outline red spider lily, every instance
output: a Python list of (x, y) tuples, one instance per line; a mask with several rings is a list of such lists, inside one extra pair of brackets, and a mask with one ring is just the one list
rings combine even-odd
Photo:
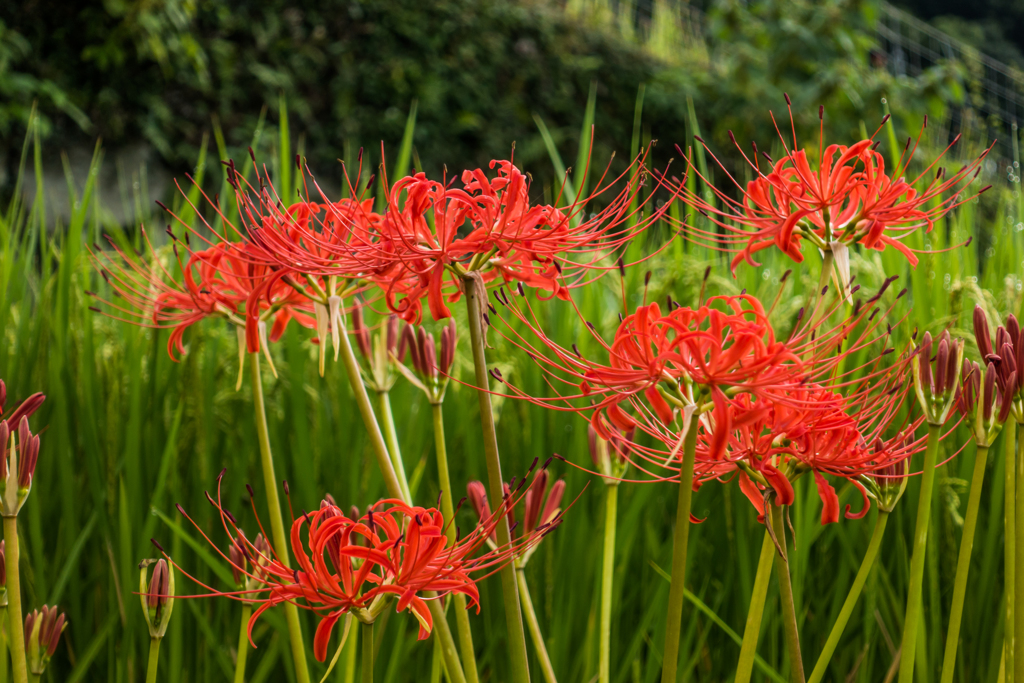
[[(705, 305), (693, 310), (670, 302), (670, 312), (663, 314), (657, 304), (646, 304), (622, 320), (611, 343), (605, 342), (590, 325), (590, 333), (609, 355), (606, 363), (591, 360), (579, 352), (575, 344), (571, 352), (546, 336), (529, 307), (500, 291), (495, 297), (539, 339), (540, 345), (511, 327), (505, 336), (525, 351), (554, 380), (579, 392), (550, 398), (534, 397), (510, 385), (514, 395), (554, 409), (591, 413), (592, 426), (605, 441), (611, 438), (605, 419), (618, 429), (629, 432), (637, 422), (622, 406), (631, 401), (639, 411), (656, 416), (664, 426), (673, 423), (681, 412), (703, 400), (709, 410), (712, 406), (719, 424), (727, 425), (731, 418), (726, 394), (750, 393), (760, 395), (822, 379), (835, 372), (844, 358), (877, 342), (888, 333), (878, 333), (883, 321), (875, 304), (882, 292), (856, 307), (843, 323), (826, 332), (801, 317), (787, 341), (777, 340), (763, 305), (753, 296), (714, 297)], [(847, 384), (850, 372), (830, 380), (836, 385)], [(583, 407), (572, 403), (581, 399), (591, 401)], [(715, 443), (719, 454), (725, 442)]]
[[(240, 351), (257, 352), (263, 349), (272, 368), (273, 364), (267, 344), (280, 338), (290, 321), (294, 319), (306, 328), (315, 326), (306, 300), (289, 282), (289, 272), (266, 265), (252, 246), (244, 243), (220, 242), (200, 251), (188, 250), (188, 259), (182, 263), (176, 241), (173, 249), (181, 275), (180, 283), (169, 272), (144, 232), (149, 255), (148, 261), (127, 256), (111, 239), (112, 251), (94, 250), (91, 258), (119, 299), (105, 302), (115, 311), (111, 317), (145, 327), (172, 330), (168, 343), (168, 353), (175, 361), (184, 353), (183, 336), (189, 327), (209, 317), (225, 317), (240, 329)], [(271, 320), (272, 326), (268, 334), (267, 325)]]
[[(419, 322), (424, 297), (435, 320), (450, 317), (447, 305), (461, 297), (456, 277), (479, 271), (487, 280), (499, 277), (506, 283), (514, 282), (546, 291), (548, 297), (568, 298), (568, 289), (583, 283), (587, 271), (610, 269), (599, 262), (623, 250), (629, 241), (661, 217), (664, 207), (643, 216), (649, 197), (638, 202), (638, 193), (645, 179), (641, 170), (646, 152), (623, 173), (606, 184), (607, 168), (592, 194), (561, 207), (532, 204), (529, 199), (530, 179), (509, 160), (490, 162), (491, 175), (481, 169), (463, 171), (460, 187), (452, 187), (453, 183), (430, 180), (423, 172), (400, 179), (387, 193), (388, 204), (380, 225), (384, 240), (394, 248), (403, 268), (390, 283), (382, 283), (389, 307), (411, 322)], [(598, 201), (608, 201), (604, 209), (588, 216), (589, 207)], [(622, 180), (625, 184), (617, 193), (613, 188)]]
[[(324, 662), (333, 627), (344, 614), (351, 613), (361, 620), (372, 622), (383, 609), (389, 596), (398, 596), (397, 611), (410, 610), (420, 622), (419, 639), (427, 638), (434, 624), (426, 601), (462, 592), (479, 611), (478, 581), (493, 573), (538, 542), (562, 522), (559, 514), (508, 545), (478, 554), (499, 522), (530, 489), (523, 480), (479, 526), (466, 536), (450, 542), (445, 535), (447, 523), (439, 510), (408, 505), (397, 499), (385, 499), (373, 505), (358, 519), (350, 519), (335, 505), (325, 500), (317, 511), (303, 514), (291, 524), (291, 546), (299, 567), (294, 570), (284, 566), (270, 551), (248, 542), (220, 501), (220, 479), (217, 500), (209, 499), (219, 511), (225, 530), (246, 556), (248, 563), (231, 563), (235, 571), (262, 584), (259, 588), (223, 593), (192, 579), (213, 593), (259, 604), (249, 623), (249, 636), (259, 616), (275, 605), (290, 601), (316, 613), (321, 619), (314, 640), (314, 655)], [(258, 576), (247, 568), (255, 564)], [(231, 556), (218, 551), (230, 563)]]
[(741, 196), (736, 200), (704, 179), (718, 200), (712, 203), (679, 183), (679, 196), (718, 226), (722, 232), (681, 225), (689, 239), (736, 254), (732, 261), (732, 270), (742, 261), (758, 267), (753, 255), (774, 245), (797, 263), (803, 260), (801, 240), (805, 238), (824, 251), (837, 250), (858, 243), (870, 249), (894, 248), (916, 266), (918, 252), (904, 243), (905, 238), (917, 230), (931, 231), (935, 222), (955, 207), (973, 197), (964, 197), (964, 190), (976, 176), (990, 148), (950, 177), (937, 166), (959, 136), (912, 181), (904, 178), (920, 142), (909, 140), (892, 174), (886, 174), (884, 156), (876, 150), (875, 136), (849, 146), (824, 143), (823, 107), (818, 111), (821, 119), (816, 168), (812, 168), (808, 151), (798, 147), (788, 95), (787, 99), (793, 133), (791, 146), (780, 132), (779, 137), (787, 154), (776, 161), (766, 156), (770, 167), (762, 169), (756, 144), (751, 158), (732, 140), (757, 177), (744, 187), (716, 160)]

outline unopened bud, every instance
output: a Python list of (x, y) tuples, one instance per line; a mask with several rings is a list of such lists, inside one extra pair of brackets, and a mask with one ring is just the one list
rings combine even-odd
[(6, 387), (4, 382), (0, 379), (0, 416), (2, 416), (7, 396)]
[(438, 377), (438, 368), (436, 347), (433, 335), (428, 333), (424, 336), (422, 341), (421, 352), (423, 356), (425, 368), (425, 375), (430, 379), (436, 380)]
[(67, 624), (64, 613), (58, 614), (57, 608), (44, 605), (41, 610), (36, 610), (25, 616), (26, 656), (30, 671), (37, 676), (41, 676), (44, 672), (57, 647), (60, 636)]
[[(148, 560), (140, 564), (140, 597), (146, 621), (151, 638), (159, 639), (164, 637), (174, 605), (174, 573), (173, 568), (164, 558), (156, 561)], [(148, 576), (150, 566), (153, 566), (152, 576)]]
[(553, 484), (549, 494), (541, 517), (539, 521), (541, 525), (550, 523), (552, 520), (561, 510), (560, 505), (565, 490), (566, 484), (564, 480), (560, 479)]
[(932, 340), (930, 333), (925, 331), (922, 342), (919, 348), (918, 355), (920, 367), (920, 376), (922, 388), (934, 394), (934, 384), (932, 380), (931, 364)]
[(454, 361), (455, 352), (457, 345), (457, 331), (454, 319), (453, 317), (442, 331), (441, 338), (440, 370), (442, 374), (448, 376)]
[(537, 525), (546, 492), (548, 476), (547, 470), (541, 469), (535, 474), (533, 482), (525, 495), (524, 533), (529, 534)]
[(362, 304), (357, 302), (354, 307), (352, 312), (353, 326), (353, 331), (355, 335), (358, 347), (365, 358), (369, 359), (372, 357), (370, 337), (369, 331), (365, 324), (362, 313)]
[[(905, 490), (909, 479), (906, 475), (906, 460), (902, 459), (875, 471), (874, 478), (879, 490), (878, 504), (881, 511), (892, 512)], [(877, 453), (880, 447), (876, 446)]]
[(1018, 321), (1014, 315), (1010, 314), (1007, 319), (1006, 324), (1006, 328), (1011, 344), (1016, 348), (1020, 342), (1020, 326)]
[(26, 399), (5, 418), (12, 426), (18, 425), (22, 417), (27, 418), (31, 417), (42, 404), (46, 398), (44, 394), (37, 392)]
[[(399, 339), (397, 351), (395, 355), (400, 363), (404, 363), (406, 354), (415, 343), (415, 333), (412, 324), (407, 324), (402, 330)], [(415, 359), (413, 362), (415, 368)]]
[(232, 575), (236, 586), (240, 587), (244, 585), (246, 574), (246, 557), (245, 550), (243, 546), (244, 541), (240, 537), (232, 538), (232, 542), (229, 548), (229, 559), (231, 566)]
[(398, 344), (399, 334), (399, 316), (392, 314), (387, 318), (385, 336), (386, 345), (386, 349), (389, 355), (395, 352)]

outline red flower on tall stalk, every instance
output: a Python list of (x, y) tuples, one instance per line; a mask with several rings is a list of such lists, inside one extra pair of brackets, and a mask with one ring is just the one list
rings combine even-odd
[[(916, 267), (919, 252), (904, 242), (907, 237), (918, 230), (932, 231), (934, 223), (955, 207), (985, 191), (988, 186), (968, 198), (964, 190), (977, 175), (990, 148), (950, 177), (937, 165), (959, 139), (959, 135), (913, 179), (905, 178), (927, 123), (927, 116), (916, 141), (909, 139), (895, 168), (888, 174), (875, 137), (889, 119), (888, 114), (872, 137), (849, 146), (824, 143), (823, 107), (819, 109), (820, 128), (816, 163), (813, 168), (809, 158), (815, 154), (798, 145), (788, 95), (787, 99), (792, 129), (792, 143), (776, 128), (786, 154), (776, 161), (753, 145), (753, 154), (749, 157), (729, 135), (756, 177), (743, 187), (717, 158), (713, 156), (740, 196), (736, 198), (717, 188), (694, 169), (715, 195), (714, 203), (678, 183), (678, 196), (710, 219), (718, 227), (712, 230), (688, 225), (679, 225), (688, 238), (716, 249), (736, 253), (732, 261), (733, 272), (741, 261), (759, 267), (754, 254), (774, 246), (798, 263), (803, 260), (801, 240), (806, 239), (823, 251), (838, 251), (856, 243), (875, 250), (896, 249)], [(763, 169), (758, 155), (763, 155), (770, 165)]]
[[(646, 151), (621, 174), (610, 181), (607, 167), (591, 194), (560, 206), (532, 204), (529, 197), (530, 179), (509, 160), (491, 161), (491, 175), (481, 169), (463, 171), (460, 186), (446, 178), (439, 182), (419, 173), (398, 180), (387, 192), (387, 206), (380, 225), (384, 240), (394, 247), (401, 269), (391, 282), (381, 283), (389, 307), (411, 322), (420, 321), (422, 301), (425, 297), (432, 317), (439, 320), (450, 316), (447, 304), (457, 300), (461, 294), (457, 278), (477, 272), (488, 281), (499, 277), (505, 283), (518, 283), (545, 291), (548, 297), (568, 298), (568, 289), (583, 284), (589, 271), (609, 269), (628, 242), (661, 217), (667, 206), (645, 213), (646, 205), (652, 201), (653, 192), (641, 201), (638, 194), (645, 181)], [(593, 204), (607, 202), (603, 209), (588, 215)], [(613, 189), (622, 181), (621, 190)]]
[[(194, 525), (236, 572), (236, 584), (244, 577), (260, 586), (250, 590), (219, 591), (191, 578), (210, 592), (259, 605), (249, 621), (249, 634), (260, 616), (267, 610), (286, 601), (312, 611), (321, 618), (314, 639), (314, 655), (324, 662), (332, 629), (344, 614), (351, 613), (358, 619), (372, 622), (386, 606), (390, 597), (397, 597), (397, 611), (411, 610), (420, 623), (419, 639), (427, 638), (434, 624), (426, 601), (458, 592), (467, 596), (472, 606), (480, 607), (477, 582), (495, 572), (541, 540), (561, 523), (561, 513), (509, 544), (480, 553), (498, 523), (533, 486), (527, 486), (525, 479), (507, 494), (496, 510), (465, 536), (449, 542), (445, 534), (448, 523), (437, 509), (411, 506), (397, 499), (385, 499), (373, 505), (358, 519), (351, 519), (337, 506), (325, 500), (317, 511), (304, 514), (292, 522), (291, 545), (299, 568), (286, 568), (269, 549), (249, 542), (220, 501), (220, 475), (217, 500), (209, 499), (218, 511), (235, 551), (225, 555), (198, 525)], [(247, 562), (237, 562), (238, 552), (244, 554)], [(178, 511), (191, 520), (180, 506)]]

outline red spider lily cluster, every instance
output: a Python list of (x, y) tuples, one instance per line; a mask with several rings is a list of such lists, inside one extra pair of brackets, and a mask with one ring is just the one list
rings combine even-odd
[[(930, 232), (938, 219), (969, 198), (964, 192), (968, 183), (976, 177), (988, 150), (953, 175), (938, 166), (946, 152), (959, 140), (959, 136), (912, 180), (905, 177), (921, 139), (909, 140), (894, 168), (887, 174), (885, 161), (875, 137), (888, 120), (887, 115), (873, 137), (850, 145), (824, 144), (824, 111), (822, 107), (820, 133), (816, 152), (799, 146), (794, 124), (791, 142), (778, 132), (785, 155), (775, 161), (754, 144), (750, 157), (732, 140), (756, 177), (743, 186), (718, 162), (738, 192), (737, 198), (707, 182), (717, 201), (711, 202), (680, 184), (678, 189), (683, 200), (709, 218), (718, 230), (682, 225), (689, 238), (712, 247), (735, 253), (731, 264), (733, 271), (742, 261), (758, 267), (754, 254), (774, 246), (796, 262), (803, 262), (802, 239), (806, 239), (820, 249), (830, 251), (858, 244), (872, 250), (896, 249), (915, 267), (918, 262), (917, 252), (904, 239), (919, 230)], [(769, 163), (763, 167), (761, 156)]]
[(314, 640), (314, 653), (319, 662), (325, 660), (332, 630), (342, 616), (351, 613), (358, 619), (372, 623), (393, 595), (398, 612), (408, 610), (420, 621), (419, 639), (428, 638), (434, 623), (425, 601), (462, 593), (479, 612), (479, 592), (476, 583), (515, 558), (526, 553), (561, 523), (561, 511), (557, 507), (564, 483), (548, 497), (556, 506), (539, 523), (537, 517), (511, 544), (500, 547), (491, 542), (489, 551), (482, 552), (502, 516), (511, 516), (516, 503), (525, 498), (529, 510), (532, 502), (545, 495), (547, 462), (529, 486), (524, 478), (517, 487), (507, 489), (505, 498), (493, 513), (488, 511), (469, 533), (450, 542), (446, 533), (453, 520), (446, 520), (438, 509), (413, 506), (396, 499), (385, 499), (373, 504), (362, 516), (348, 515), (330, 500), (323, 500), (319, 509), (293, 520), (289, 541), (299, 569), (287, 568), (260, 535), (255, 542), (250, 542), (221, 503), (219, 478), (217, 501), (211, 499), (230, 538), (230, 552), (220, 554), (230, 563), (237, 584), (247, 587), (236, 591), (217, 591), (192, 578), (215, 594), (259, 604), (249, 622), (249, 635), (258, 618), (268, 609), (286, 602), (300, 605), (321, 617)]
[[(847, 357), (886, 344), (890, 331), (878, 303), (883, 292), (857, 304), (853, 313), (830, 331), (799, 317), (787, 340), (777, 338), (762, 303), (750, 295), (714, 297), (694, 310), (669, 300), (666, 314), (657, 303), (645, 304), (623, 318), (611, 342), (607, 342), (588, 324), (589, 332), (608, 358), (600, 362), (582, 354), (577, 345), (567, 350), (544, 334), (526, 300), (499, 290), (496, 299), (529, 331), (525, 333), (510, 325), (504, 335), (522, 348), (563, 392), (551, 397), (529, 396), (509, 383), (513, 394), (549, 408), (589, 414), (594, 437), (612, 444), (619, 457), (656, 481), (679, 477), (678, 457), (691, 417), (696, 415), (697, 451), (694, 485), (738, 474), (740, 487), (763, 516), (766, 490), (774, 494), (777, 504), (792, 505), (794, 495), (791, 479), (811, 470), (823, 502), (822, 523), (839, 521), (839, 500), (824, 474), (850, 480), (868, 500), (869, 491), (861, 481), (868, 475), (922, 449), (924, 439), (905, 441), (924, 418), (896, 426), (909, 388), (910, 354), (899, 354), (891, 364), (884, 363), (894, 350), (886, 347), (863, 367), (839, 371)], [(654, 438), (663, 448), (626, 443), (638, 431)], [(598, 474), (610, 475), (609, 467), (600, 464)]]

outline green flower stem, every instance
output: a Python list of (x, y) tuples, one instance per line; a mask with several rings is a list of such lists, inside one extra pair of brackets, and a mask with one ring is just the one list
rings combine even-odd
[[(450, 479), (444, 430), (443, 405), (435, 402), (432, 406), (433, 425), (435, 440), (435, 447), (440, 487), (442, 512), (446, 520), (453, 520), (455, 516), (452, 487)], [(467, 683), (478, 683), (479, 679), (477, 669), (473, 639), (467, 607), (466, 597), (459, 592), (453, 596), (460, 651)], [(448, 541), (454, 543), (456, 539), (455, 524), (448, 524), (447, 531)]]
[[(261, 463), (270, 517), (273, 544), (278, 560), (286, 567), (290, 567), (288, 536), (285, 530), (269, 436), (260, 366), (260, 357), (258, 352), (249, 354), (255, 418), (261, 457)], [(284, 608), (296, 674), (297, 683), (310, 683), (305, 649), (297, 607), (291, 602), (285, 602)]]
[(825, 310), (824, 302), (826, 297), (821, 292), (829, 285), (834, 263), (834, 255), (831, 248), (825, 250), (817, 288), (813, 294), (814, 308), (812, 312), (811, 323), (812, 328), (816, 326), (824, 314)]
[[(1018, 428), (1015, 491), (1024, 491), (1024, 424), (1019, 424)], [(1024, 681), (1024, 637), (1014, 639), (1014, 668), (1013, 679), (1017, 681)], [(1014, 634), (1024, 634), (1024, 590), (1015, 592), (1014, 621)], [(1024, 543), (1015, 544), (1015, 576), (1024, 576)], [(1024, 528), (1024, 495), (1016, 495), (1016, 514), (1015, 527)]]
[(685, 598), (685, 580), (692, 494), (698, 416), (695, 411), (690, 418), (690, 423), (687, 428), (679, 477), (677, 511), (673, 543), (672, 568), (666, 623), (666, 631), (661, 679), (662, 683), (676, 683), (681, 631), (682, 614)]
[(524, 614), (538, 658), (543, 677), (547, 683), (557, 683), (553, 668), (543, 637), (533, 604), (524, 569), (520, 568), (516, 570), (520, 597)]
[(976, 450), (976, 456), (970, 491), (967, 511), (964, 523), (954, 584), (953, 596), (942, 668), (941, 683), (952, 683), (959, 642), (959, 637), (968, 577), (985, 471), (988, 458), (989, 446), (979, 446)]
[(248, 642), (248, 624), (252, 611), (252, 607), (247, 603), (243, 603), (240, 629), (238, 643), (234, 679), (234, 683), (244, 683), (249, 640)]
[(890, 513), (879, 510), (872, 536), (860, 567), (842, 608), (807, 683), (819, 683), (823, 680), (828, 666), (861, 594), (865, 583), (875, 563)]
[(599, 683), (610, 683), (610, 652), (614, 562), (616, 539), (618, 483), (607, 479), (605, 488), (606, 494), (606, 507), (601, 589), (599, 661)]
[(359, 635), (362, 628), (354, 628), (350, 632), (348, 641), (345, 646), (346, 654), (346, 660), (342, 671), (340, 668), (338, 678), (343, 683), (355, 683), (356, 662), (358, 657), (359, 649)]
[(374, 651), (373, 623), (364, 623), (361, 627), (363, 643), (362, 646), (361, 671), (361, 683), (373, 683)]
[[(342, 316), (339, 326), (341, 347), (341, 354), (355, 399), (365, 426), (369, 435), (373, 451), (390, 496), (411, 504), (411, 500), (406, 497), (394, 469), (391, 458), (362, 378), (357, 360)], [(436, 636), (440, 639), (446, 667), (452, 683), (465, 683), (465, 678), (451, 632), (440, 601), (428, 598), (427, 603), (432, 615)], [(431, 593), (424, 597), (432, 597)]]
[(22, 610), (22, 600), (20, 584), (19, 549), (16, 514), (3, 519), (7, 576), (9, 631), (9, 641), (12, 663), (13, 677), (14, 683), (27, 683), (28, 677)]
[[(790, 680), (794, 683), (804, 683), (805, 678), (790, 571), (788, 559), (777, 550), (775, 560), (775, 569), (779, 585), (782, 606), (784, 631), (787, 650), (790, 660)], [(786, 549), (785, 523), (783, 517), (784, 512), (782, 506), (773, 506), (771, 517), (772, 530), (782, 549)]]
[(392, 409), (388, 392), (378, 392), (378, 402), (385, 439), (397, 478), (404, 494), (404, 499), (412, 502), (412, 498), (399, 446)]
[(1003, 429), (1005, 466), (1004, 487), (1004, 560), (1005, 606), (1004, 629), (1004, 651), (1005, 683), (1012, 683), (1014, 676), (1014, 653), (1015, 617), (1014, 613), (1015, 599), (1015, 567), (1016, 555), (1015, 531), (1016, 521), (1015, 500), (1016, 468), (1015, 433), (1011, 426)]
[[(504, 487), (495, 426), (490, 396), (483, 324), (483, 315), (486, 293), (479, 278), (468, 276), (463, 279), (470, 331), (470, 339), (474, 363), (484, 450), (486, 461), (490, 499), (496, 504), (503, 499)], [(507, 626), (510, 667), (510, 680), (516, 683), (529, 683), (530, 677), (522, 615), (520, 609), (515, 567), (509, 562), (500, 572)], [(508, 518), (502, 514), (496, 527), (498, 547), (508, 547), (511, 541)]]
[(146, 683), (156, 683), (159, 658), (159, 651), (162, 638), (151, 638), (148, 659)]
[(913, 674), (917, 651), (916, 642), (922, 606), (922, 591), (927, 544), (930, 522), (935, 475), (935, 469), (941, 429), (941, 425), (929, 423), (928, 428), (927, 446), (925, 452), (910, 571), (906, 612), (903, 631), (899, 675), (899, 683), (913, 683)]
[(776, 549), (770, 533), (766, 530), (763, 542), (742, 641), (738, 665), (734, 683), (749, 683), (751, 678), (756, 656), (756, 651), (772, 568)]

